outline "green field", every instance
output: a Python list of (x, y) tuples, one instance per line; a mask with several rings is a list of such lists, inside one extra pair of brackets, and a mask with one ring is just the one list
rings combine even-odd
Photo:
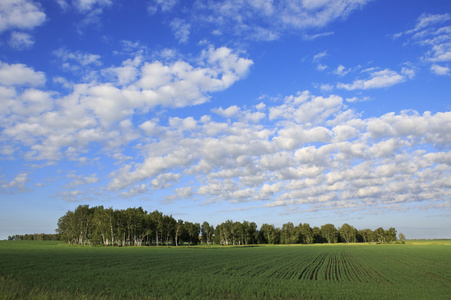
[(148, 247), (105, 247), (71, 246), (57, 242), (15, 241), (0, 241), (0, 299), (7, 299), (109, 299), (113, 298), (136, 299), (451, 299), (451, 242), (445, 241), (434, 243), (415, 243), (403, 245), (384, 245), (352, 244), (243, 247), (213, 247), (203, 246), (182, 248)]

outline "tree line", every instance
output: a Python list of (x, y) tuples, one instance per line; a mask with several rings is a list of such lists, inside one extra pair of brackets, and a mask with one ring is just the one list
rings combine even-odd
[(118, 210), (101, 206), (89, 207), (89, 205), (80, 205), (73, 211), (69, 211), (58, 220), (57, 232), (61, 240), (66, 241), (71, 244), (86, 245), (125, 246), (156, 245), (192, 245), (201, 244), (234, 245), (269, 244), (303, 244), (347, 242), (345, 243), (368, 242), (389, 243), (397, 240), (397, 233), (395, 228), (390, 228), (386, 230), (379, 228), (375, 230), (367, 229), (358, 230), (352, 226), (346, 223), (337, 229), (333, 224), (326, 224), (319, 227), (312, 227), (307, 223), (301, 223), (296, 226), (291, 222), (284, 224), (281, 229), (269, 224), (263, 224), (259, 229), (255, 222), (244, 221), (240, 222), (228, 220), (216, 226), (211, 225), (206, 221), (201, 224), (175, 219), (158, 211), (148, 212), (141, 207)]
[(49, 241), (53, 241), (60, 240), (60, 236), (61, 235), (57, 234), (35, 233), (33, 234), (25, 234), (19, 235), (21, 234), (17, 234), (10, 236), (8, 236), (8, 240), (30, 240)]

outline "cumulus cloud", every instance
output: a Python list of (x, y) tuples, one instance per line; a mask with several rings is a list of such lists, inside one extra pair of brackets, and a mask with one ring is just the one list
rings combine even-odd
[(30, 0), (2, 0), (0, 3), (0, 32), (12, 29), (31, 29), (42, 24), (45, 21), (46, 17), (45, 13), (42, 11), (40, 5)]
[(340, 76), (344, 76), (348, 73), (349, 73), (350, 70), (343, 66), (344, 65), (340, 65), (332, 72), (335, 74)]
[[(265, 119), (265, 126), (240, 118), (231, 121), (226, 108), (213, 111), (226, 119), (222, 122), (215, 122), (205, 116), (198, 120), (190, 120), (194, 125), (183, 131), (179, 129), (184, 119), (168, 125), (155, 123), (166, 134), (166, 138), (154, 141), (142, 148), (144, 162), (124, 164), (121, 169), (110, 174), (112, 178), (108, 187), (113, 190), (122, 190), (134, 185), (151, 183), (154, 189), (171, 187), (175, 183), (174, 193), (167, 200), (173, 200), (196, 196), (213, 201), (245, 202), (250, 201), (264, 201), (266, 206), (284, 206), (311, 205), (313, 210), (332, 206), (336, 208), (356, 208), (414, 201), (446, 199), (450, 195), (442, 188), (444, 181), (438, 178), (449, 178), (450, 166), (449, 153), (439, 149), (447, 149), (451, 143), (451, 116), (449, 112), (432, 114), (427, 112), (421, 115), (415, 112), (392, 113), (368, 119), (360, 119), (354, 114), (348, 112), (339, 96), (321, 97), (315, 96), (307, 91), (294, 96), (285, 97), (280, 105), (265, 105), (269, 112)], [(188, 186), (178, 183), (181, 177), (174, 177), (177, 172), (194, 181)], [(232, 106), (230, 111), (246, 113), (246, 109)]]
[(95, 174), (90, 175), (92, 176), (88, 176), (76, 175), (72, 173), (69, 173), (67, 176), (68, 178), (73, 179), (68, 185), (71, 186), (75, 186), (86, 185), (90, 184), (97, 183), (99, 180), (98, 176)]
[(30, 190), (26, 187), (26, 183), (29, 181), (28, 174), (24, 172), (20, 172), (16, 177), (10, 181), (6, 181), (2, 180), (0, 181), (1, 187), (0, 191), (5, 193), (24, 192)]
[(78, 70), (81, 68), (85, 68), (90, 65), (99, 66), (102, 64), (100, 60), (101, 57), (99, 55), (88, 53), (83, 53), (79, 51), (75, 52), (70, 51), (66, 49), (60, 48), (52, 53), (61, 60), (63, 68), (73, 71)]
[(147, 193), (148, 191), (148, 184), (140, 184), (134, 186), (130, 189), (127, 191), (121, 193), (120, 196), (124, 198), (128, 198), (141, 194)]
[(179, 0), (152, 0), (148, 6), (148, 12), (151, 14), (155, 14), (159, 9), (163, 12), (167, 12), (170, 11), (178, 4)]
[(55, 196), (56, 196), (67, 202), (76, 202), (78, 201), (80, 196), (84, 196), (86, 193), (85, 191), (77, 190), (66, 190), (56, 193)]
[(34, 41), (33, 37), (29, 34), (22, 32), (12, 32), (10, 40), (8, 42), (9, 45), (13, 48), (20, 50), (26, 49), (31, 47), (34, 45)]
[(81, 12), (91, 12), (94, 10), (100, 10), (104, 8), (105, 7), (112, 5), (112, 1), (110, 0), (72, 0), (72, 2), (73, 6)]
[(214, 109), (211, 111), (221, 116), (229, 118), (232, 117), (237, 117), (240, 111), (240, 109), (238, 106), (234, 105), (227, 108), (228, 109), (223, 109), (222, 107)]
[(183, 20), (176, 18), (170, 24), (170, 26), (175, 36), (179, 43), (185, 43), (188, 41), (190, 33), (190, 29), (191, 25), (187, 23)]
[(0, 61), (0, 85), (23, 85), (40, 86), (44, 84), (46, 80), (44, 73), (40, 72), (36, 72), (32, 69), (23, 64), (11, 64), (5, 63)]
[(341, 89), (352, 90), (362, 90), (380, 88), (384, 88), (392, 86), (405, 81), (407, 77), (403, 75), (405, 74), (409, 77), (413, 76), (412, 70), (408, 69), (403, 69), (402, 74), (399, 74), (398, 72), (389, 69), (385, 69), (380, 71), (374, 71), (370, 73), (370, 77), (366, 79), (359, 79), (349, 84), (341, 83), (337, 83), (337, 88)]
[[(198, 65), (189, 64), (181, 59), (164, 63), (160, 61), (144, 61), (140, 56), (124, 61), (121, 67), (111, 67), (99, 71), (96, 79), (90, 82), (71, 85), (72, 89), (67, 95), (62, 96), (50, 91), (44, 92), (34, 88), (27, 88), (16, 90), (14, 86), (42, 86), (45, 82), (45, 75), (21, 64), (12, 64), (0, 63), (0, 91), (8, 101), (3, 101), (0, 126), (4, 129), (1, 136), (2, 152), (6, 153), (15, 145), (24, 145), (28, 149), (24, 155), (27, 159), (38, 160), (58, 160), (64, 158), (78, 161), (91, 143), (102, 143), (105, 148), (112, 152), (113, 157), (129, 157), (117, 153), (122, 146), (140, 137), (130, 119), (136, 113), (145, 113), (156, 106), (169, 107), (183, 107), (199, 104), (209, 100), (209, 94), (226, 88), (245, 76), (253, 62), (224, 47), (218, 48), (209, 47), (202, 52), (198, 60)], [(63, 61), (67, 61), (72, 69), (77, 65), (89, 70), (89, 65), (102, 65), (99, 56), (85, 53), (67, 51), (61, 48), (56, 53)], [(192, 117), (181, 120), (174, 119), (170, 122), (185, 130), (192, 130), (196, 128), (196, 122)], [(159, 128), (149, 120), (142, 123), (139, 128), (149, 135), (158, 134)], [(252, 119), (259, 120), (256, 114)]]
[(450, 70), (450, 68), (446, 66), (442, 66), (434, 64), (430, 68), (432, 72), (437, 75), (451, 75)]
[[(404, 203), (411, 201), (444, 201), (449, 198), (448, 186), (450, 170), (451, 112), (425, 112), (403, 111), (365, 119), (346, 106), (345, 102), (366, 100), (357, 98), (344, 99), (338, 95), (318, 96), (306, 91), (250, 106), (216, 106), (205, 116), (166, 116), (164, 110), (155, 115), (152, 111), (158, 107), (171, 108), (184, 107), (205, 103), (212, 93), (226, 89), (246, 76), (254, 62), (231, 49), (206, 47), (197, 58), (186, 61), (181, 58), (148, 61), (138, 54), (119, 65), (101, 69), (94, 80), (72, 84), (66, 95), (40, 89), (45, 83), (45, 75), (21, 64), (0, 63), (0, 96), (4, 101), (0, 104), (1, 154), (53, 162), (62, 158), (86, 163), (88, 157), (105, 155), (117, 161), (110, 171), (107, 190), (119, 192), (122, 197), (132, 197), (165, 189), (172, 194), (167, 200), (193, 198), (206, 201), (224, 201), (237, 202), (258, 201), (267, 207), (307, 205), (310, 209), (353, 208)], [(404, 68), (399, 71), (373, 69), (364, 71), (369, 77), (336, 87), (351, 90), (388, 87), (416, 76), (414, 69)], [(63, 200), (74, 201), (89, 194), (89, 186), (100, 183), (100, 176), (69, 173), (66, 190), (58, 194)], [(74, 66), (102, 66), (100, 58), (87, 53), (71, 52), (61, 49), (56, 56)], [(0, 182), (3, 190), (26, 188), (27, 173), (20, 173), (14, 180)], [(103, 152), (96, 152), (100, 144)]]

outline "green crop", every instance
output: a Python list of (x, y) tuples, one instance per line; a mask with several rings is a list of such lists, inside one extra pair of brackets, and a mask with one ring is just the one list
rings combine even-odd
[(451, 291), (451, 244), (444, 242), (433, 245), (373, 245), (363, 244), (311, 245), (248, 247), (106, 247), (71, 246), (50, 242), (0, 241), (0, 299), (297, 299), (448, 299)]

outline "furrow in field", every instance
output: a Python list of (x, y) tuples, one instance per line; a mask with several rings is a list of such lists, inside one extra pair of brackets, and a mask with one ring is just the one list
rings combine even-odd
[(325, 260), (328, 255), (328, 253), (320, 253), (320, 254), (316, 256), (312, 262), (304, 267), (298, 277), (300, 279), (307, 280), (305, 279), (312, 280), (317, 280), (318, 278), (318, 272)]
[(253, 261), (247, 264), (247, 267), (243, 269), (240, 273), (241, 276), (259, 277), (271, 277), (275, 270), (281, 268), (277, 266), (283, 265), (287, 260), (290, 261), (285, 255), (280, 257), (267, 257), (263, 260), (259, 260)]
[(368, 281), (366, 275), (367, 277), (365, 270), (360, 264), (358, 260), (354, 255), (350, 254), (349, 253), (349, 257), (352, 262), (351, 267), (353, 273), (359, 282), (366, 282)]
[(319, 271), (324, 263), (326, 259), (326, 258), (329, 254), (328, 253), (324, 253), (321, 258), (315, 266), (312, 273), (310, 277), (310, 280), (318, 280), (318, 275)]
[(333, 276), (335, 281), (340, 281), (341, 274), (340, 271), (339, 262), (339, 258), (337, 254), (335, 254), (334, 257), (334, 271)]
[(328, 280), (332, 280), (331, 276), (332, 274), (333, 261), (335, 254), (334, 256), (330, 255), (329, 255), (327, 259), (327, 263), (326, 267), (325, 278), (326, 282)]
[(321, 254), (317, 256), (311, 261), (312, 262), (306, 264), (302, 269), (298, 277), (300, 279), (308, 279), (313, 269), (313, 268), (317, 261), (321, 256)]
[(370, 282), (375, 280), (376, 276), (376, 274), (375, 273), (370, 271), (367, 267), (363, 266), (363, 264), (353, 255), (351, 255), (352, 259), (353, 263), (354, 261), (353, 267), (354, 267), (356, 271), (354, 271), (358, 274), (359, 278), (359, 281), (364, 282)]
[(295, 277), (298, 271), (300, 263), (302, 265), (306, 264), (304, 260), (299, 261), (299, 253), (295, 253), (294, 255), (288, 256), (286, 258), (285, 262), (277, 266), (274, 270), (268, 277), (271, 278), (271, 277), (281, 279), (289, 279)]

